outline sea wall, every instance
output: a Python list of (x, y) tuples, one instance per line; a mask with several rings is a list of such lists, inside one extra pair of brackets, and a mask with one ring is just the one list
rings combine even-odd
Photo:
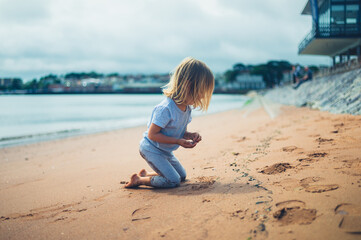
[(347, 72), (324, 77), (320, 77), (304, 83), (296, 90), (290, 85), (272, 89), (264, 93), (264, 98), (278, 103), (289, 105), (294, 105), (299, 107), (306, 106), (317, 109), (334, 113), (346, 113), (356, 115), (361, 115), (361, 67)]

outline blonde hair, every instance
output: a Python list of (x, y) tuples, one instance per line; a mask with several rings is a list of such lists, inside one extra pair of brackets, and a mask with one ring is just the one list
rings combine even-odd
[(214, 77), (211, 71), (205, 63), (196, 59), (188, 57), (182, 60), (182, 61), (175, 69), (168, 84), (163, 87), (163, 91), (164, 95), (173, 99), (175, 103), (180, 104), (187, 104), (187, 101), (192, 100), (194, 108), (198, 108), (203, 111), (207, 111), (210, 102), (214, 87)]

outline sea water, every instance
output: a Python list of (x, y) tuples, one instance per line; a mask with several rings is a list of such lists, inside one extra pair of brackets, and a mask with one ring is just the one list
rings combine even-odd
[[(146, 125), (151, 113), (153, 107), (163, 100), (164, 96), (160, 94), (106, 94), (102, 95), (82, 94), (77, 95), (10, 95), (0, 96), (0, 148), (3, 147), (61, 138), (77, 135), (87, 134), (137, 126)], [(193, 117), (234, 109), (240, 109), (248, 99), (245, 95), (217, 95), (213, 95), (207, 114), (196, 110), (191, 113)]]

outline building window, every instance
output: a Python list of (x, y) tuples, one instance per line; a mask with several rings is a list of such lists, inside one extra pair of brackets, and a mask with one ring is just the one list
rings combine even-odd
[(345, 6), (343, 5), (333, 5), (331, 8), (331, 23), (333, 24), (340, 25), (345, 23), (345, 13), (344, 15)]
[(346, 5), (346, 24), (357, 24), (358, 21), (357, 20), (359, 12), (359, 5), (353, 4), (351, 5)]

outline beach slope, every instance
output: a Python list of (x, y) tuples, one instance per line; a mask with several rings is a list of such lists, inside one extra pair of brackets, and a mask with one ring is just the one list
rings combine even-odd
[(130, 175), (144, 168), (151, 170), (139, 155), (138, 144), (146, 127), (141, 127), (22, 146), (0, 149), (0, 239), (360, 239), (361, 227), (361, 116), (341, 115), (288, 106), (265, 107), (261, 101), (255, 100), (248, 108), (194, 118), (188, 129), (200, 133), (204, 139), (193, 149), (179, 149), (175, 153), (187, 171), (187, 181), (176, 189), (154, 189), (146, 187), (135, 189), (123, 189), (124, 183)]

